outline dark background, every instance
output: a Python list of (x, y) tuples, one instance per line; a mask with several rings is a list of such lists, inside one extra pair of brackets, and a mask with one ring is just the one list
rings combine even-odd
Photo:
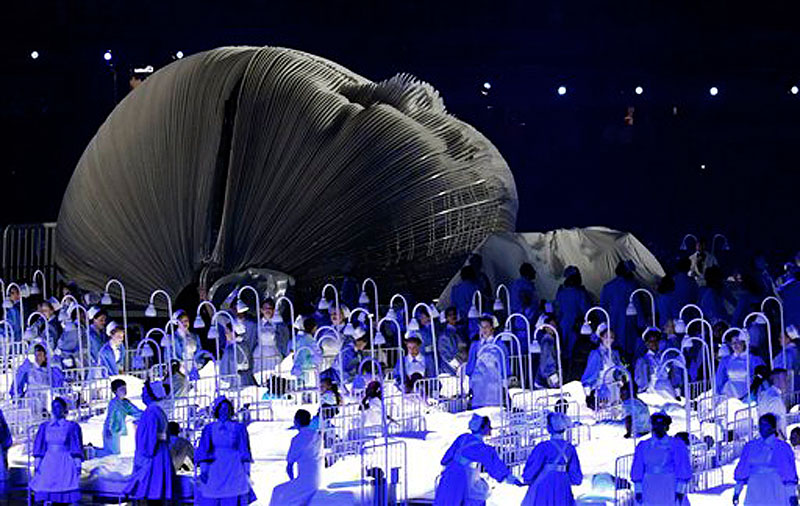
[[(64, 191), (83, 149), (113, 107), (113, 74), (101, 55), (109, 49), (113, 52), (119, 98), (126, 93), (129, 66), (164, 66), (178, 49), (188, 54), (224, 45), (273, 45), (290, 47), (327, 57), (375, 81), (406, 71), (432, 83), (442, 94), (451, 113), (473, 124), (499, 147), (515, 175), (520, 202), (517, 231), (542, 231), (560, 227), (603, 225), (633, 232), (658, 253), (675, 250), (685, 232), (708, 235), (721, 231), (729, 237), (738, 262), (759, 248), (767, 251), (774, 267), (800, 247), (795, 233), (800, 97), (789, 94), (791, 85), (800, 85), (800, 27), (797, 2), (740, 4), (717, 0), (674, 2), (521, 1), (439, 2), (406, 0), (363, 2), (164, 1), (73, 0), (54, 2), (26, 1), (0, 7), (0, 52), (3, 68), (0, 80), (2, 224), (55, 221)], [(633, 125), (625, 125), (626, 111), (634, 106)], [(570, 91), (561, 98), (555, 91), (563, 83)], [(710, 85), (721, 89), (717, 98), (708, 94)], [(486, 81), (492, 83), (488, 96), (480, 93)], [(633, 94), (636, 85), (644, 87), (643, 96)], [(39, 60), (29, 58), (32, 50), (40, 52)]]

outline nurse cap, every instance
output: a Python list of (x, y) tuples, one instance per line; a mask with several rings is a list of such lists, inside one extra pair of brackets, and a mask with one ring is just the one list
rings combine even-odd
[(485, 422), (485, 420), (488, 421), (488, 418), (477, 414), (473, 414), (469, 422), (468, 426), (471, 432), (478, 432), (481, 428)]
[(87, 312), (87, 317), (88, 315), (89, 320), (93, 320), (101, 310), (100, 308), (96, 306), (92, 306)]
[(121, 327), (120, 326), (119, 324), (113, 321), (106, 326), (106, 333), (109, 338), (113, 334), (115, 330), (116, 330)]
[(61, 308), (61, 304), (59, 300), (52, 296), (46, 301), (49, 302), (52, 307), (54, 311), (59, 311)]

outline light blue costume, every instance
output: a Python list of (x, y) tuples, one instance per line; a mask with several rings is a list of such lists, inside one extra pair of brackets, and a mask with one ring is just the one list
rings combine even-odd
[(727, 396), (741, 399), (748, 396), (755, 368), (760, 365), (764, 365), (764, 362), (757, 356), (750, 354), (750, 374), (749, 379), (747, 373), (747, 358), (744, 352), (739, 355), (735, 354), (731, 354), (722, 358), (719, 364), (716, 374), (716, 386), (718, 392)]
[(104, 445), (101, 456), (108, 455), (116, 455), (120, 454), (120, 437), (127, 434), (126, 417), (130, 416), (137, 420), (141, 417), (143, 411), (137, 407), (128, 399), (120, 399), (116, 396), (111, 399), (108, 406), (107, 415), (104, 423), (103, 436)]
[(478, 284), (472, 281), (467, 280), (467, 281), (462, 280), (451, 288), (451, 295), (450, 293), (451, 304), (456, 307), (460, 317), (465, 318), (468, 314), (470, 308), (472, 304), (474, 293), (480, 290)]
[(25, 397), (29, 386), (42, 389), (51, 387), (50, 378), (50, 371), (52, 371), (52, 387), (57, 388), (64, 386), (64, 375), (60, 368), (47, 366), (42, 367), (27, 358), (16, 371), (15, 379), (12, 384), (10, 393), (12, 397)]
[(443, 329), (437, 332), (437, 352), (439, 360), (439, 369), (440, 373), (454, 374), (455, 370), (450, 363), (458, 355), (458, 342), (453, 332), (448, 333)]
[(447, 451), (440, 462), (445, 468), (441, 476), (435, 495), (433, 506), (480, 506), (485, 504), (485, 495), (481, 498), (481, 490), (488, 492), (488, 485), (480, 478), (478, 466), (482, 466), (490, 476), (498, 481), (504, 480), (511, 472), (499, 457), (495, 449), (485, 444), (481, 438), (469, 432), (458, 437)]
[[(611, 328), (624, 353), (629, 357), (633, 356), (637, 351), (637, 345), (641, 342), (636, 326), (637, 318), (626, 316), (626, 311), (630, 301), (630, 295), (638, 286), (634, 280), (620, 276), (616, 277), (604, 285), (601, 294), (601, 306), (608, 311), (611, 321)], [(634, 302), (639, 314), (643, 314), (637, 299)]]
[[(631, 469), (631, 480), (634, 484), (635, 490), (643, 494), (643, 505), (667, 505), (672, 506), (676, 504), (675, 496), (678, 492), (686, 494), (688, 483), (692, 478), (692, 470), (689, 452), (685, 443), (678, 439), (670, 436), (665, 436), (660, 439), (654, 436), (637, 444)], [(688, 506), (688, 501), (685, 496), (681, 506)]]
[(713, 323), (719, 320), (730, 322), (731, 316), (728, 310), (726, 302), (732, 304), (736, 302), (731, 294), (724, 288), (720, 290), (707, 288), (702, 291), (699, 307), (700, 306), (706, 319)]
[(656, 298), (656, 305), (659, 325), (663, 328), (669, 320), (677, 320), (681, 307), (679, 297), (675, 290), (668, 293), (659, 293)]
[(536, 384), (542, 387), (551, 388), (558, 386), (558, 366), (556, 354), (555, 339), (548, 333), (543, 331), (538, 333), (538, 338), (541, 350), (539, 364), (536, 375)]
[(37, 319), (35, 323), (35, 329), (37, 337), (42, 339), (49, 347), (52, 343), (54, 347), (59, 341), (61, 327), (56, 316), (54, 315), (45, 323), (42, 318)]
[(562, 340), (564, 356), (571, 357), (573, 348), (577, 340), (580, 327), (583, 323), (585, 314), (591, 304), (589, 296), (584, 287), (574, 287), (562, 286), (558, 291), (556, 298), (556, 302), (559, 318), (559, 328), (562, 330), (563, 340)]
[(330, 372), (333, 376), (336, 382), (340, 382), (339, 373), (340, 375), (340, 355), (341, 355), (342, 368), (345, 377), (344, 381), (350, 383), (358, 374), (358, 369), (361, 361), (369, 355), (368, 350), (356, 350), (354, 342), (346, 342), (341, 349), (341, 354), (336, 357)]
[(124, 365), (125, 351), (124, 343), (119, 346), (119, 359), (115, 354), (113, 347), (111, 345), (110, 341), (107, 341), (101, 348), (98, 353), (98, 357), (96, 365), (103, 368), (103, 377), (119, 375)]
[(785, 368), (789, 371), (792, 371), (796, 382), (800, 385), (800, 351), (794, 342), (790, 342), (773, 358), (773, 363), (776, 368)]
[(522, 476), (522, 481), (530, 486), (521, 506), (574, 506), (575, 501), (570, 487), (582, 484), (583, 477), (578, 456), (574, 446), (560, 437), (554, 437), (549, 440), (538, 443), (528, 457)]
[(498, 357), (498, 349), (492, 349), (480, 354), (480, 350), (488, 344), (488, 340), (478, 340), (472, 342), (465, 371), (470, 380), (470, 388), (472, 392), (472, 409), (488, 406), (503, 406), (504, 387), (507, 379), (503, 374), (503, 368), (501, 364), (505, 364), (505, 371), (508, 372), (508, 358), (505, 349), (501, 344), (499, 347), (501, 356)]
[(699, 290), (696, 280), (684, 272), (674, 274), (673, 279), (675, 283), (675, 288), (674, 292), (677, 299), (677, 305), (681, 308), (690, 303), (696, 304), (698, 302)]
[(91, 363), (97, 363), (100, 350), (106, 341), (106, 336), (104, 331), (98, 330), (93, 324), (89, 326), (88, 333), (89, 350)]
[(5, 319), (8, 324), (12, 327), (14, 334), (15, 341), (21, 341), (23, 336), (21, 328), (21, 319), (20, 306), (21, 302), (17, 301), (11, 308), (5, 310)]
[(610, 383), (613, 381), (613, 375), (606, 376), (605, 372), (613, 366), (621, 366), (622, 364), (619, 354), (617, 350), (609, 349), (602, 345), (591, 351), (588, 359), (586, 368), (582, 377), (581, 382), (584, 388), (588, 388), (592, 391), (600, 390), (598, 397), (610, 401), (618, 399), (619, 393), (616, 388), (610, 389), (602, 383), (606, 381)]
[(793, 325), (800, 329), (800, 280), (794, 280), (780, 288), (780, 294), (783, 302), (785, 323), (786, 326)]
[(734, 476), (738, 486), (748, 485), (745, 497), (741, 504), (745, 506), (788, 505), (790, 496), (796, 496), (798, 479), (795, 457), (792, 447), (786, 442), (779, 440), (774, 434), (764, 439), (760, 438), (752, 440), (744, 446), (740, 460), (735, 469)]
[(528, 298), (529, 302), (529, 307), (534, 308), (538, 308), (539, 302), (535, 282), (523, 277), (519, 277), (513, 281), (509, 289), (510, 301), (511, 306), (509, 314), (518, 312), (521, 313), (523, 309), (523, 298)]
[(622, 406), (626, 417), (631, 415), (632, 421), (632, 433), (638, 437), (648, 433), (652, 430), (650, 418), (651, 416), (648, 406), (644, 402), (637, 398), (631, 399), (630, 398), (622, 401)]
[[(227, 376), (232, 376), (238, 374), (239, 380), (239, 387), (243, 387), (255, 385), (256, 383), (250, 368), (246, 351), (242, 345), (243, 343), (235, 343), (227, 342), (223, 354), (220, 364), (220, 374)], [(247, 367), (243, 366), (247, 363)]]
[[(635, 365), (634, 380), (640, 392), (649, 391), (659, 391), (667, 393), (674, 396), (677, 388), (681, 384), (677, 382), (677, 375), (671, 374), (672, 368), (668, 366), (667, 370), (661, 370), (660, 352), (657, 354), (649, 350), (637, 360)], [(668, 355), (668, 357), (675, 355)]]
[(424, 378), (430, 378), (435, 377), (434, 360), (433, 355), (420, 352), (416, 357), (411, 357), (410, 354), (405, 354), (402, 361), (398, 360), (395, 366), (394, 371), (395, 377), (402, 381), (404, 385), (408, 380), (412, 373), (410, 369), (412, 368), (414, 363), (422, 363), (420, 367), (424, 367), (424, 372), (420, 371), (416, 371), (422, 373)]
[[(302, 379), (307, 382), (311, 380), (311, 373), (315, 366), (319, 364), (321, 360), (320, 351), (313, 336), (304, 332), (297, 332), (295, 338), (298, 349), (302, 349), (302, 351), (294, 356), (294, 362), (292, 370), (292, 374)], [(292, 352), (292, 341), (287, 342), (287, 355)], [(310, 347), (311, 353), (302, 347)]]

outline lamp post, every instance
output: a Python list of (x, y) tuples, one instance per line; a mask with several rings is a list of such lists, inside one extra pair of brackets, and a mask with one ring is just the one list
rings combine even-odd
[(670, 364), (675, 364), (683, 370), (684, 384), (684, 390), (686, 418), (686, 432), (691, 435), (691, 408), (690, 399), (688, 369), (683, 355), (679, 355), (678, 357), (671, 358), (660, 364), (659, 369), (659, 374), (664, 374)]
[(47, 281), (45, 275), (43, 271), (39, 269), (33, 272), (32, 281), (31, 293), (36, 294), (39, 288), (36, 282), (37, 278), (37, 275), (39, 275), (42, 283), (41, 292), (42, 296), (42, 300), (48, 300), (47, 291)]
[[(112, 278), (106, 283), (103, 295), (101, 301), (101, 305), (110, 305), (112, 302), (110, 294), (110, 288), (115, 285), (119, 288), (121, 295), (121, 303), (123, 315), (123, 324), (125, 339), (125, 349), (129, 350), (128, 321), (127, 314), (126, 291), (124, 285), (118, 279)], [(126, 371), (129, 367), (129, 359), (126, 353), (125, 362)]]
[(701, 317), (693, 319), (685, 326), (686, 334), (689, 334), (691, 326), (695, 323), (699, 323), (701, 326), (701, 338), (705, 339), (706, 330), (708, 330), (709, 349), (711, 350), (712, 358), (711, 362), (712, 368), (710, 381), (714, 381), (716, 377), (716, 366), (714, 352), (715, 349), (713, 328), (708, 321)]
[[(208, 338), (216, 341), (216, 358), (215, 365), (217, 369), (215, 386), (217, 391), (219, 391), (221, 369), (220, 362), (221, 358), (219, 341), (224, 336), (220, 336), (217, 327), (217, 321), (222, 316), (227, 317), (232, 327), (237, 323), (233, 315), (228, 310), (217, 310), (214, 314), (209, 325), (209, 329)], [(236, 349), (234, 346), (234, 362), (238, 374), (238, 363), (236, 359)]]
[[(397, 339), (398, 337), (399, 355), (398, 360), (400, 364), (401, 374), (405, 378), (403, 344), (402, 329), (400, 323), (394, 318), (387, 315), (379, 320), (376, 325), (377, 333), (376, 338), (380, 337), (382, 342), (386, 342), (382, 334), (381, 330), (380, 330), (384, 322), (389, 322), (395, 325)], [(372, 343), (373, 339), (370, 338), (372, 350), (371, 352), (374, 359), (374, 347), (372, 347)]]
[(687, 239), (693, 239), (696, 246), (699, 242), (698, 238), (693, 234), (689, 233), (683, 237), (680, 248), (681, 251), (687, 251), (688, 249)]
[(774, 369), (773, 358), (773, 352), (771, 328), (770, 327), (769, 322), (766, 316), (763, 312), (752, 312), (745, 317), (743, 323), (743, 328), (748, 329), (748, 322), (755, 317), (756, 319), (756, 324), (765, 325), (767, 330), (767, 337), (770, 369)]
[[(479, 289), (473, 292), (471, 305), (467, 317), (471, 319), (479, 318), (483, 313), (483, 306), (482, 295)], [(475, 302), (477, 296), (477, 306)]]
[(611, 325), (610, 316), (608, 312), (603, 308), (599, 306), (594, 306), (587, 310), (584, 316), (584, 322), (579, 332), (583, 335), (591, 335), (592, 331), (591, 324), (589, 318), (590, 314), (596, 311), (601, 312), (605, 317), (609, 333), (611, 330)]
[(377, 283), (371, 278), (366, 278), (362, 283), (362, 292), (359, 298), (359, 303), (365, 305), (370, 303), (369, 298), (366, 292), (366, 288), (368, 284), (371, 284), (373, 288), (373, 300), (375, 307), (375, 319), (380, 318), (379, 311), (379, 300)]
[(396, 293), (391, 297), (387, 314), (389, 316), (396, 319), (396, 313), (394, 309), (395, 300), (400, 299), (403, 303), (405, 328), (408, 329), (409, 322), (410, 318), (409, 311), (409, 306), (407, 300), (402, 294)]
[[(493, 310), (496, 312), (503, 311), (503, 309), (510, 313), (511, 312), (510, 293), (508, 289), (505, 285), (501, 283), (497, 286), (495, 302), (494, 301)], [(506, 302), (504, 309), (503, 304), (501, 297), (501, 288), (505, 292), (506, 298)]]
[(412, 310), (413, 315), (416, 315), (418, 308), (423, 308), (427, 310), (429, 318), (429, 325), (431, 329), (432, 339), (432, 349), (434, 357), (434, 364), (436, 377), (439, 377), (440, 372), (438, 354), (438, 346), (435, 326), (435, 322), (432, 316), (431, 306), (421, 302), (415, 305)]
[[(778, 305), (779, 311), (780, 323), (779, 332), (779, 336), (782, 336), (785, 331), (784, 310), (783, 304), (781, 300), (774, 296), (768, 296), (761, 302), (760, 308), (762, 313), (766, 314), (765, 309), (768, 302), (774, 302)], [(783, 368), (788, 370), (786, 359), (786, 353), (783, 353)]]
[[(504, 331), (496, 335), (490, 341), (496, 344), (499, 341), (510, 341), (516, 343), (519, 352), (518, 359), (518, 365), (521, 377), (520, 380), (520, 385), (524, 390), (525, 378), (524, 366), (522, 358), (521, 342), (516, 335), (515, 336), (512, 332)], [(529, 361), (529, 384), (530, 382), (530, 373), (532, 373), (532, 365)], [(510, 349), (513, 351), (513, 343)]]
[[(170, 397), (174, 403), (174, 397), (175, 391), (171, 364), (171, 360), (166, 360), (163, 353), (163, 347), (159, 346), (157, 342), (152, 338), (150, 336), (155, 333), (160, 333), (162, 337), (162, 342), (168, 339), (169, 335), (162, 329), (157, 327), (148, 330), (142, 342), (150, 341), (156, 344), (159, 355), (160, 362), (167, 368), (167, 374), (169, 378), (170, 386)], [(172, 341), (172, 353), (174, 353), (174, 338)]]
[(521, 318), (525, 326), (526, 338), (528, 341), (529, 383), (529, 389), (534, 390), (534, 379), (532, 365), (532, 355), (536, 353), (535, 348), (540, 350), (536, 336), (537, 334), (532, 335), (530, 322), (527, 317), (520, 313), (512, 313), (506, 318), (506, 322), (504, 328), (505, 332), (512, 332), (513, 319)]
[(318, 305), (318, 309), (320, 311), (329, 309), (329, 304), (326, 298), (326, 291), (329, 289), (333, 290), (335, 303), (335, 308), (338, 314), (339, 310), (340, 312), (339, 295), (338, 290), (333, 284), (329, 283), (324, 285), (321, 292), (321, 296), (320, 301)]
[(683, 316), (684, 312), (688, 309), (692, 309), (696, 310), (699, 314), (701, 319), (704, 319), (704, 314), (701, 308), (694, 304), (686, 304), (680, 309), (679, 313), (678, 318), (675, 322), (675, 333), (682, 334), (686, 332), (687, 325), (684, 321)]
[[(634, 398), (634, 392), (632, 379), (631, 375), (629, 371), (623, 367), (618, 365), (614, 365), (606, 370), (603, 376), (603, 384), (607, 384), (606, 380), (607, 376), (610, 372), (618, 372), (626, 377), (627, 381), (630, 391), (630, 399), (632, 404)], [(636, 431), (632, 429), (631, 433), (633, 442), (634, 450), (635, 450), (637, 443)], [(630, 410), (633, 412), (633, 409)]]
[(290, 312), (290, 329), (292, 341), (292, 349), (296, 350), (296, 329), (294, 324), (295, 320), (295, 313), (292, 301), (287, 296), (279, 296), (275, 303), (275, 311), (272, 320), (273, 324), (277, 324), (284, 323), (280, 311), (280, 305), (282, 301), (289, 305)]
[[(165, 291), (161, 289), (157, 289), (152, 292), (149, 299), (149, 304), (145, 312), (145, 316), (150, 317), (157, 317), (157, 311), (154, 304), (155, 297), (158, 295), (162, 295), (166, 299), (168, 307), (168, 320), (172, 319), (173, 311), (172, 300), (169, 294)], [(174, 325), (172, 328), (171, 339), (172, 353), (174, 353), (175, 347)], [(170, 381), (172, 381), (171, 374), (171, 366), (170, 369)], [(172, 396), (174, 400), (174, 395), (172, 395)]]
[(712, 240), (711, 249), (711, 254), (714, 255), (715, 253), (716, 243), (718, 239), (722, 239), (722, 251), (729, 251), (730, 249), (729, 242), (727, 238), (724, 234), (718, 233), (713, 236)]
[(320, 328), (315, 334), (315, 341), (322, 352), (322, 344), (327, 340), (332, 340), (337, 348), (337, 354), (339, 367), (340, 379), (341, 383), (344, 389), (346, 383), (344, 374), (344, 370), (342, 360), (342, 349), (343, 345), (340, 336), (338, 334), (324, 334), (316, 338), (322, 328)]
[(644, 288), (638, 288), (631, 292), (629, 299), (629, 304), (626, 310), (626, 316), (635, 316), (639, 313), (634, 303), (634, 298), (638, 293), (643, 293), (647, 295), (650, 301), (651, 315), (651, 322), (653, 327), (658, 327), (656, 320), (655, 299), (652, 293), (648, 290)]
[(556, 351), (559, 377), (559, 395), (562, 400), (563, 398), (563, 375), (561, 351), (560, 340), (560, 335), (557, 329), (552, 324), (545, 323), (536, 326), (535, 335), (538, 335), (538, 332), (545, 329), (551, 330), (554, 334), (554, 339), (556, 347)]
[[(68, 295), (62, 299), (62, 305), (64, 304), (63, 300), (66, 300), (68, 297), (75, 301), (73, 305), (69, 306), (67, 315), (71, 320), (73, 313), (83, 311), (86, 328), (86, 338), (89, 339), (89, 329), (90, 323), (87, 309), (76, 301), (75, 297)], [(81, 332), (80, 321), (80, 315), (79, 313), (76, 320), (79, 348), (79, 357), (82, 362), (84, 359), (83, 342), (84, 338)], [(91, 357), (88, 349), (87, 352), (86, 362), (91, 366)]]

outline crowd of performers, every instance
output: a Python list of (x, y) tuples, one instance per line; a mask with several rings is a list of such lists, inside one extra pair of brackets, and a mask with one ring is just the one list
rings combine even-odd
[[(639, 290), (634, 261), (621, 261), (597, 300), (584, 288), (579, 268), (568, 266), (554, 301), (539, 299), (535, 269), (527, 263), (520, 266), (520, 276), (508, 287), (505, 301), (490, 285), (478, 256), (471, 257), (450, 293), (450, 305), (440, 312), (431, 304), (392, 306), (384, 319), (377, 318), (355, 279), (345, 276), (335, 300), (324, 297), (292, 321), (276, 310), (276, 300), (265, 294), (256, 316), (237, 290), (224, 303), (225, 317), (212, 319), (211, 336), (199, 336), (185, 309), (171, 314), (175, 334), (160, 341), (171, 372), (161, 381), (147, 382), (142, 395), (143, 411), (126, 398), (126, 383), (115, 379), (103, 434), (104, 446), (96, 455), (119, 454), (128, 416), (138, 420), (134, 468), (125, 495), (131, 499), (155, 501), (171, 500), (176, 468), (196, 466), (200, 474), (195, 493), (198, 504), (248, 504), (255, 499), (249, 480), (251, 456), (246, 426), (235, 420), (233, 404), (222, 396), (213, 403), (214, 422), (204, 428), (196, 448), (181, 437), (161, 405), (171, 389), (174, 397), (184, 395), (206, 361), (216, 361), (221, 375), (237, 377), (238, 388), (259, 384), (281, 392), (272, 375), (268, 386), (263, 378), (289, 359), (293, 377), (310, 382), (326, 351), (319, 336), (332, 335), (337, 359), (316, 377), (323, 409), (341, 404), (338, 384), (362, 384), (364, 412), (381, 403), (381, 382), (368, 382), (361, 365), (379, 349), (403, 350), (395, 356), (381, 354), (380, 365), (407, 394), (423, 379), (463, 372), (469, 379), (469, 407), (474, 409), (505, 404), (512, 371), (519, 387), (554, 389), (576, 379), (584, 386), (588, 407), (598, 409), (611, 402), (622, 402), (628, 437), (652, 436), (637, 445), (631, 475), (637, 501), (646, 504), (687, 504), (686, 485), (690, 478), (688, 438), (667, 436), (671, 418), (663, 412), (652, 415), (637, 395), (651, 391), (681, 399), (688, 382), (708, 381), (720, 396), (758, 402), (760, 438), (747, 443), (737, 468), (735, 501), (746, 483), (749, 487), (743, 504), (797, 504), (797, 479), (792, 448), (786, 441), (786, 395), (800, 374), (800, 349), (795, 342), (800, 326), (800, 253), (778, 279), (769, 275), (764, 259), (755, 259), (749, 268), (726, 274), (701, 240), (694, 254), (677, 260), (653, 292)], [(41, 395), (42, 387), (60, 387), (68, 381), (63, 371), (91, 365), (94, 374), (109, 377), (126, 373), (125, 328), (110, 320), (102, 306), (88, 304), (84, 315), (75, 309), (79, 301), (93, 302), (80, 296), (75, 285), (64, 286), (61, 300), (52, 297), (37, 303), (38, 318), (28, 329), (23, 327), (24, 308), (19, 286), (8, 286), (0, 332), (5, 340), (29, 343), (32, 356), (16, 369), (10, 396), (19, 398)], [(521, 476), (515, 477), (483, 439), (492, 432), (490, 419), (476, 415), (442, 459), (443, 471), (434, 502), (441, 505), (484, 504), (489, 488), (477, 470), (484, 469), (493, 479), (530, 487), (523, 504), (550, 505), (573, 504), (571, 486), (581, 483), (582, 473), (575, 448), (563, 437), (571, 422), (565, 414), (554, 411), (546, 416), (550, 439), (533, 448)], [(72, 504), (79, 499), (78, 477), (84, 453), (80, 426), (66, 419), (68, 403), (59, 397), (41, 409), (49, 418), (40, 425), (32, 449), (36, 469), (30, 485), (37, 500)], [(322, 446), (319, 417), (300, 409), (294, 419), (295, 435), (287, 459), (288, 482), (274, 490), (272, 504), (306, 504), (318, 487)], [(780, 302), (781, 324), (770, 342), (772, 307), (761, 302), (772, 297)], [(5, 422), (0, 445), (7, 452), (11, 439)], [(664, 351), (674, 347), (683, 358), (669, 362)], [(525, 357), (525, 364), (516, 370), (511, 355)], [(716, 369), (705, 367), (704, 345)], [(496, 340), (506, 330), (516, 339)], [(484, 353), (486, 346), (498, 353)]]

